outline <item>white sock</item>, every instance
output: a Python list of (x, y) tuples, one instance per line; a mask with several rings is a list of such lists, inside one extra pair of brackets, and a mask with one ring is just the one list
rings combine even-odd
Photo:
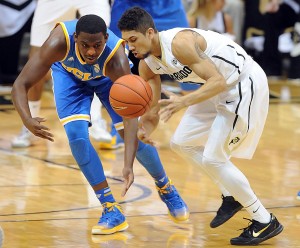
[(92, 123), (96, 121), (97, 120), (102, 119), (102, 117), (101, 108), (102, 104), (99, 99), (96, 95), (95, 93), (91, 106), (90, 115), (91, 115), (91, 119)]
[(249, 214), (252, 218), (253, 219), (260, 222), (261, 223), (269, 223), (271, 218), (270, 214), (265, 208), (262, 204), (259, 199), (256, 199), (255, 202), (253, 202), (245, 207), (245, 209)]
[(29, 107), (32, 117), (38, 117), (40, 113), (41, 101), (42, 100), (37, 100), (39, 101), (28, 101)]

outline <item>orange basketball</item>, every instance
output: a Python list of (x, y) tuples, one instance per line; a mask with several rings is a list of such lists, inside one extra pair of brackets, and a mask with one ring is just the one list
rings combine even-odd
[(150, 107), (152, 100), (152, 92), (151, 87), (148, 82), (144, 80), (139, 76), (129, 74), (131, 75), (126, 75), (119, 78), (115, 81), (110, 90), (109, 100), (112, 107), (116, 113), (123, 117), (130, 118), (135, 118), (143, 115)]

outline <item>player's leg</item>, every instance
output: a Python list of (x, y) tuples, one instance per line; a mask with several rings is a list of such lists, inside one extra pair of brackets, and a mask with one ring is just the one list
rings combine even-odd
[[(250, 81), (242, 82), (242, 87), (238, 86), (236, 90), (241, 92), (244, 98), (237, 99), (230, 105), (226, 104), (226, 99), (231, 95), (227, 95), (222, 99), (214, 98), (201, 104), (195, 105), (189, 108), (172, 139), (172, 147), (180, 154), (194, 163), (198, 164), (212, 179), (215, 183), (228, 191), (243, 206), (253, 219), (252, 223), (241, 236), (231, 240), (231, 244), (244, 245), (257, 244), (280, 233), (283, 228), (274, 216), (269, 213), (261, 203), (251, 188), (247, 179), (243, 174), (229, 159), (231, 154), (241, 157), (249, 156), (251, 157), (256, 147), (263, 128), (266, 117), (268, 102), (268, 94), (266, 76), (259, 67), (254, 67), (252, 75), (253, 79), (246, 79)], [(249, 236), (248, 230), (260, 231), (264, 229), (265, 227), (266, 231), (258, 232), (257, 236)], [(238, 104), (240, 110), (244, 109), (236, 120), (235, 110)], [(213, 113), (214, 105), (218, 103), (218, 110), (217, 115)], [(248, 114), (250, 104), (251, 106), (251, 115)], [(190, 117), (195, 122), (191, 125)], [(260, 106), (266, 106), (264, 111)], [(240, 96), (231, 91), (233, 95)], [(260, 82), (257, 86), (254, 82)], [(210, 114), (205, 115), (205, 111)], [(240, 145), (238, 141), (243, 141)]]
[[(161, 162), (156, 148), (150, 145), (143, 143), (139, 141), (136, 157), (138, 160), (145, 168), (154, 180), (160, 197), (165, 203), (173, 220), (178, 221), (186, 221), (189, 217), (189, 212), (187, 207), (185, 203), (182, 199), (166, 173)], [(122, 138), (124, 134), (123, 129), (124, 127), (122, 118), (114, 112), (109, 102), (109, 91), (112, 83), (109, 79), (106, 84), (105, 87), (101, 86), (97, 89), (98, 93), (97, 94), (110, 115), (116, 129), (120, 134)]]
[[(181, 120), (179, 125), (171, 140), (170, 144), (172, 149), (182, 157), (190, 162), (195, 163), (191, 158), (197, 154), (197, 150), (191, 148), (195, 146), (203, 150), (208, 138), (210, 128), (213, 124), (215, 117), (217, 113), (214, 103), (210, 101), (206, 101), (196, 106), (188, 108)], [(234, 199), (228, 190), (222, 185), (218, 184), (220, 190), (222, 195), (222, 204), (217, 213), (217, 214), (210, 224), (214, 228), (223, 224), (237, 213), (242, 207), (240, 203)], [(202, 171), (206, 173), (210, 178), (209, 172), (202, 167)], [(197, 122), (193, 121), (197, 118)]]
[[(102, 164), (96, 151), (92, 145), (89, 138), (88, 128), (90, 123), (90, 107), (94, 92), (86, 83), (80, 81), (76, 81), (63, 69), (56, 65), (52, 65), (53, 74), (54, 94), (58, 116), (61, 122), (64, 126), (72, 153), (79, 167), (89, 183), (92, 187), (96, 195), (104, 209), (102, 215), (97, 225), (93, 227), (92, 232), (94, 234), (109, 234), (124, 230), (128, 227), (122, 210), (119, 204), (117, 204), (112, 194), (105, 177)], [(77, 89), (75, 93), (71, 88), (73, 89), (77, 86), (79, 86), (81, 90)], [(80, 107), (78, 104), (79, 100), (81, 103)]]

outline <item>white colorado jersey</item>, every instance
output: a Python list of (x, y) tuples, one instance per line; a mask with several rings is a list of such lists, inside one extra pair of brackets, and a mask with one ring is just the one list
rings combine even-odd
[(152, 71), (156, 74), (168, 74), (173, 79), (177, 81), (184, 82), (205, 83), (205, 81), (197, 75), (186, 65), (181, 64), (174, 56), (171, 49), (173, 39), (177, 33), (183, 30), (192, 30), (200, 34), (206, 40), (207, 46), (206, 50), (204, 52), (215, 64), (219, 71), (224, 77), (228, 85), (233, 85), (238, 83), (239, 79), (248, 66), (252, 64), (253, 60), (245, 51), (244, 49), (230, 39), (218, 33), (211, 31), (207, 31), (199, 29), (185, 28), (176, 28), (165, 31), (159, 32), (159, 36), (162, 53), (161, 59), (151, 55), (144, 59), (144, 60)]

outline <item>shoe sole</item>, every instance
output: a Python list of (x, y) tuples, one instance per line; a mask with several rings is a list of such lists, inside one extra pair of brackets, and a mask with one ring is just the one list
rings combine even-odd
[(178, 223), (185, 223), (189, 221), (189, 214), (186, 214), (188, 215), (182, 217), (179, 219), (178, 219), (173, 216), (172, 216), (170, 212), (168, 212), (168, 215), (173, 222)]
[(127, 222), (125, 220), (124, 222), (117, 226), (113, 228), (109, 229), (104, 229), (98, 228), (101, 226), (96, 226), (92, 228), (92, 234), (95, 235), (107, 235), (126, 230), (129, 226)]
[(121, 143), (123, 144), (119, 144), (114, 146), (109, 147), (105, 147), (105, 145), (102, 146), (100, 145), (99, 149), (104, 150), (116, 150), (124, 147), (124, 143)]
[(210, 227), (213, 228), (219, 227), (220, 226), (226, 222), (230, 219), (238, 212), (244, 207), (242, 206), (238, 208), (231, 214), (233, 215), (231, 215), (226, 219), (222, 222), (214, 225), (211, 223), (210, 222)]
[(283, 227), (280, 223), (279, 226), (272, 232), (263, 238), (259, 239), (258, 239), (254, 242), (255, 241), (248, 242), (250, 243), (239, 244), (235, 244), (231, 242), (231, 245), (244, 246), (255, 246), (261, 243), (278, 235), (283, 231)]
[(14, 148), (27, 148), (33, 145), (31, 143), (27, 145), (21, 144), (12, 144), (11, 147)]

